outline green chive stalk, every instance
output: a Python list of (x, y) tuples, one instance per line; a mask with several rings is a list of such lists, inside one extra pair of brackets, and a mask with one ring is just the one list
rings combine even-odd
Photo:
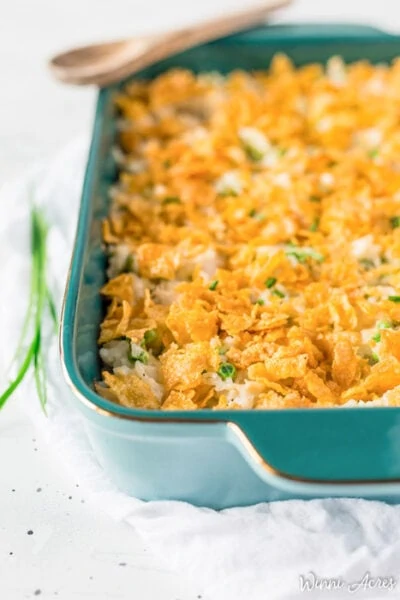
[[(55, 328), (59, 328), (55, 303), (46, 281), (47, 247), (48, 226), (40, 209), (32, 206), (31, 215), (31, 258), (32, 256), (30, 287), (28, 305), (16, 351), (12, 363), (20, 361), (17, 374), (6, 389), (0, 396), (0, 410), (4, 406), (9, 398), (15, 391), (24, 379), (30, 368), (33, 367), (35, 384), (42, 410), (46, 413), (47, 394), (42, 342), (42, 325), (44, 314), (47, 307)], [(30, 341), (28, 341), (29, 332), (32, 332)], [(25, 347), (25, 355), (22, 354)]]

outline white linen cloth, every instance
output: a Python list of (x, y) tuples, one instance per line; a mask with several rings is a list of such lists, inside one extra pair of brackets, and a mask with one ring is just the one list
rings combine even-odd
[[(202, 600), (290, 600), (310, 595), (314, 598), (400, 598), (400, 507), (361, 500), (335, 499), (279, 502), (244, 508), (233, 508), (219, 512), (178, 502), (144, 502), (124, 495), (115, 488), (99, 466), (87, 441), (79, 415), (68, 401), (70, 392), (60, 371), (56, 341), (49, 322), (45, 327), (47, 331), (48, 419), (41, 411), (32, 379), (28, 378), (18, 393), (23, 394), (26, 408), (61, 461), (67, 465), (97, 508), (107, 512), (115, 519), (127, 521), (138, 532), (167, 566), (176, 570), (202, 590)], [(87, 141), (79, 140), (69, 146), (49, 163), (34, 169), (19, 181), (4, 186), (1, 191), (0, 252), (2, 267), (0, 271), (1, 306), (3, 329), (0, 338), (0, 358), (2, 366), (10, 361), (20, 330), (27, 303), (30, 266), (29, 233), (29, 212), (32, 201), (41, 206), (50, 225), (48, 275), (59, 309), (72, 248), (87, 151)], [(301, 591), (301, 576), (312, 580), (311, 572), (320, 578), (335, 578), (330, 590)]]

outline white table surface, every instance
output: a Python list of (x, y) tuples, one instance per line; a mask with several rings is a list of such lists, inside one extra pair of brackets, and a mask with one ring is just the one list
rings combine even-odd
[[(12, 399), (0, 416), (0, 600), (21, 600), (28, 598), (67, 600), (199, 600), (199, 591), (178, 574), (163, 570), (145, 545), (131, 529), (90, 508), (75, 481), (64, 472), (61, 457), (53, 456), (50, 449), (41, 442), (23, 411), (18, 399)], [(36, 0), (12, 0), (2, 6), (0, 25), (1, 108), (0, 113), (0, 184), (11, 177), (16, 177), (32, 162), (50, 155), (77, 134), (89, 131), (95, 98), (94, 90), (63, 87), (52, 80), (45, 68), (45, 61), (55, 51), (78, 43), (154, 31), (183, 24), (236, 6), (243, 6), (246, 0), (202, 0), (201, 4), (174, 0)], [(363, 21), (400, 30), (400, 3), (396, 0), (384, 0), (371, 6), (363, 0), (300, 0), (284, 14), (286, 21), (302, 20)], [(0, 256), (6, 259), (6, 251), (0, 241)]]

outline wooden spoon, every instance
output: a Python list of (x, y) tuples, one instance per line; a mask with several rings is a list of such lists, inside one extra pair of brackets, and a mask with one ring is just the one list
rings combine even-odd
[(167, 57), (199, 44), (203, 43), (243, 30), (250, 28), (262, 22), (270, 11), (287, 4), (292, 0), (264, 0), (261, 4), (233, 14), (208, 21), (195, 26), (189, 27), (170, 33), (149, 36), (93, 45), (74, 49), (53, 57), (50, 62), (50, 67), (56, 78), (65, 83), (80, 85), (94, 84), (105, 86), (124, 78), (131, 74)]

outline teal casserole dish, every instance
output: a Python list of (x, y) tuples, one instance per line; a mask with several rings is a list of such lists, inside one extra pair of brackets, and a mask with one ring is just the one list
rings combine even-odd
[[(366, 497), (394, 502), (400, 499), (400, 408), (349, 408), (219, 411), (154, 411), (130, 409), (110, 402), (95, 393), (93, 383), (100, 375), (97, 341), (103, 306), (99, 291), (105, 281), (106, 257), (101, 238), (101, 222), (109, 210), (108, 190), (116, 176), (116, 167), (111, 151), (116, 136), (116, 118), (113, 105), (113, 96), (117, 88), (112, 87), (100, 90), (90, 152), (84, 186), (76, 240), (65, 297), (61, 333), (61, 353), (64, 372), (72, 391), (71, 399), (82, 413), (88, 436), (100, 463), (119, 488), (130, 495), (146, 500), (180, 500), (217, 509), (274, 500), (331, 496)], [(286, 52), (296, 64), (324, 61), (338, 53), (347, 61), (362, 59), (378, 62), (391, 60), (399, 53), (400, 38), (367, 27), (349, 26), (297, 25), (266, 27), (198, 47), (161, 62), (141, 73), (141, 77), (151, 78), (172, 67), (179, 66), (199, 71), (265, 68), (276, 51)]]

